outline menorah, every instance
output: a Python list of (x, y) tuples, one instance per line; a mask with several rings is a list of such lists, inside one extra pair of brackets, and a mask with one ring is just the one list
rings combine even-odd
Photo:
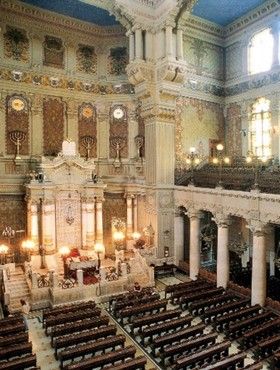
[(22, 131), (16, 130), (14, 131), (9, 132), (9, 135), (10, 139), (16, 147), (16, 155), (15, 159), (18, 160), (22, 159), (21, 158), (19, 154), (20, 148), (20, 147), (25, 139), (27, 134)]
[(85, 147), (86, 151), (86, 160), (88, 160), (90, 156), (90, 152), (95, 142), (95, 138), (94, 138), (91, 136), (85, 136), (81, 138), (82, 145)]

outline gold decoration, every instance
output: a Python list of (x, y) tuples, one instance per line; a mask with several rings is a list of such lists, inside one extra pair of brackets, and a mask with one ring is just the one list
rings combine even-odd
[(25, 103), (22, 99), (18, 98), (13, 98), (11, 102), (11, 107), (16, 111), (22, 111), (25, 107)]

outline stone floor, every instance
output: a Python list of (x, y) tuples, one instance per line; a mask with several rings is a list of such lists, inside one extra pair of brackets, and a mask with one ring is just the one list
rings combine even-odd
[[(42, 370), (59, 370), (59, 362), (54, 359), (54, 352), (50, 344), (50, 337), (46, 336), (42, 327), (41, 318), (41, 311), (33, 311), (29, 317), (29, 338), (33, 344), (33, 351), (37, 356), (38, 366), (40, 366)], [(137, 342), (137, 338), (133, 339), (128, 335), (128, 329), (124, 330), (110, 315), (110, 322), (116, 324), (118, 328), (117, 334), (125, 334), (127, 339), (126, 341), (126, 345), (135, 345), (137, 349), (136, 355), (144, 355), (147, 357), (148, 361), (146, 368), (147, 370), (156, 369), (162, 369), (163, 367), (149, 356), (149, 347), (144, 352)], [(161, 292), (162, 296), (166, 285), (175, 284), (187, 280), (186, 276), (182, 274), (176, 274), (175, 277), (163, 277), (156, 280), (156, 287)], [(238, 352), (238, 346), (237, 342), (232, 342), (230, 349), (230, 354)], [(249, 351), (245, 361), (245, 365), (253, 362), (252, 355)], [(192, 324), (196, 324), (200, 322), (200, 318), (196, 317), (192, 320)], [(106, 311), (106, 304), (102, 305), (103, 310), (102, 314), (108, 314)], [(219, 342), (224, 339), (223, 335), (219, 333), (218, 340)], [(207, 326), (205, 332), (209, 332), (213, 329), (211, 326)], [(264, 363), (263, 370), (269, 369), (268, 363)], [(167, 307), (175, 309), (173, 305), (169, 305), (171, 307)], [(189, 313), (186, 310), (184, 314)]]

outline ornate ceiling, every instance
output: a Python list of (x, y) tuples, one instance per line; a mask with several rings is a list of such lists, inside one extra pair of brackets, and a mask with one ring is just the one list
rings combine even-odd
[(146, 8), (151, 10), (156, 13), (157, 8), (164, 7), (168, 8), (169, 3), (174, 2), (183, 5), (189, 1), (192, 3), (196, 2), (191, 13), (199, 17), (223, 26), (226, 26), (238, 18), (244, 15), (258, 6), (266, 2), (266, 0), (193, 0), (195, 1), (185, 0), (100, 0), (41, 0), (20, 0), (26, 3), (61, 14), (92, 23), (103, 26), (111, 26), (117, 24), (115, 17), (110, 15), (109, 11), (113, 11), (113, 7), (124, 6), (133, 13), (134, 7)]

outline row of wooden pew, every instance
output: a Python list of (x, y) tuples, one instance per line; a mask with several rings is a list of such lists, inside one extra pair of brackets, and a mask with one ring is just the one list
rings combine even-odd
[(51, 344), (54, 349), (54, 354), (57, 360), (60, 360), (60, 369), (70, 370), (77, 369), (82, 370), (100, 368), (125, 370), (132, 369), (145, 369), (147, 359), (143, 356), (136, 357), (136, 348), (133, 346), (125, 346), (126, 337), (122, 334), (118, 334), (116, 325), (110, 324), (108, 315), (101, 315), (101, 309), (96, 306), (95, 302), (92, 301), (79, 304), (73, 304), (46, 310), (43, 313), (43, 326), (46, 332), (51, 338)]
[(18, 314), (11, 316), (4, 319), (0, 320), (0, 370), (7, 370), (40, 369), (37, 365), (36, 355), (32, 353), (32, 344), (29, 340), (28, 333), (25, 331), (25, 327), (22, 316)]

